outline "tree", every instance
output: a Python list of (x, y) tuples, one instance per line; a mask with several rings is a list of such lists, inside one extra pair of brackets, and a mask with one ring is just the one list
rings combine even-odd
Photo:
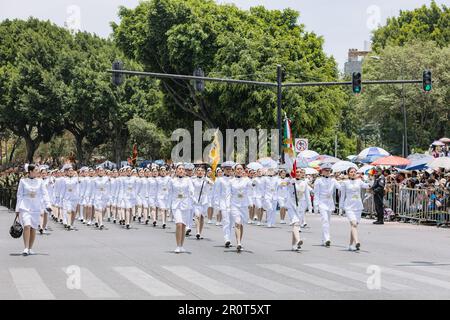
[(391, 153), (401, 154), (402, 138), (404, 130), (402, 106), (402, 95), (404, 94), (405, 105), (407, 114), (407, 121), (408, 143), (410, 148), (426, 149), (433, 140), (449, 134), (450, 105), (448, 103), (450, 99), (450, 47), (440, 48), (435, 42), (424, 42), (418, 41), (400, 46), (389, 46), (379, 51), (380, 60), (365, 59), (363, 69), (366, 79), (420, 79), (422, 75), (422, 70), (429, 69), (433, 70), (433, 90), (429, 93), (423, 92), (421, 84), (411, 85), (404, 85), (404, 93), (401, 85), (367, 86), (364, 94), (359, 97), (357, 113), (363, 118), (366, 125), (371, 125), (378, 130), (380, 139)]
[(440, 47), (445, 47), (449, 45), (450, 41), (450, 8), (444, 5), (440, 7), (433, 0), (429, 7), (425, 5), (412, 11), (400, 11), (399, 17), (392, 17), (387, 19), (386, 25), (375, 30), (373, 36), (373, 43), (372, 47), (376, 52), (388, 46), (402, 46), (409, 42), (416, 40), (427, 41), (432, 40)]
[[(323, 39), (305, 30), (304, 25), (296, 23), (300, 15), (292, 10), (268, 10), (263, 7), (255, 7), (246, 12), (233, 5), (220, 5), (211, 0), (152, 0), (140, 3), (135, 9), (120, 8), (119, 13), (121, 20), (119, 25), (113, 24), (114, 40), (127, 56), (140, 62), (146, 70), (154, 72), (186, 74), (192, 74), (197, 67), (201, 67), (208, 76), (227, 77), (276, 82), (276, 64), (282, 64), (286, 72), (286, 80), (315, 80), (322, 81), (337, 80), (336, 62), (322, 51)], [(202, 120), (206, 127), (233, 128), (273, 128), (276, 123), (276, 92), (272, 89), (250, 86), (207, 83), (205, 92), (197, 93), (190, 82), (174, 80), (160, 80), (161, 88), (164, 94), (165, 113), (174, 121), (156, 120), (156, 124), (163, 122), (167, 131), (180, 127), (192, 127), (193, 120)], [(317, 134), (335, 126), (345, 97), (341, 88), (288, 89), (283, 99), (283, 108), (294, 121), (294, 130), (307, 136)]]
[(0, 45), (0, 122), (14, 133), (25, 140), (27, 152), (27, 160), (31, 163), (35, 151), (41, 142), (48, 142), (56, 134), (63, 130), (62, 115), (62, 102), (64, 94), (63, 85), (59, 68), (58, 59), (66, 49), (71, 40), (69, 32), (49, 22), (44, 22), (30, 17), (27, 21), (15, 20), (6, 20), (0, 23), (0, 37), (2, 41)]

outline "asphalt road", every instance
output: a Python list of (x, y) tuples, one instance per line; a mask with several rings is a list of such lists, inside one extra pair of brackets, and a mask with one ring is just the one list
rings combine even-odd
[(197, 240), (192, 236), (187, 239), (185, 245), (188, 253), (174, 254), (175, 242), (174, 225), (170, 224), (165, 228), (133, 224), (129, 231), (108, 222), (106, 231), (78, 224), (78, 231), (65, 231), (61, 225), (51, 222), (49, 235), (38, 235), (35, 247), (36, 255), (24, 257), (20, 254), (23, 250), (22, 239), (12, 239), (8, 232), (14, 216), (2, 207), (0, 211), (0, 299), (242, 299), (450, 299), (450, 230), (433, 227), (399, 223), (388, 223), (381, 226), (372, 224), (370, 220), (363, 220), (359, 229), (362, 246), (359, 252), (348, 252), (349, 227), (347, 219), (333, 215), (331, 227), (332, 247), (326, 248), (321, 246), (320, 218), (316, 215), (307, 215), (308, 228), (302, 229), (302, 236), (305, 242), (300, 253), (292, 252), (290, 226), (277, 224), (276, 228), (270, 229), (253, 225), (244, 225), (244, 251), (238, 254), (234, 248), (225, 249), (221, 228), (214, 225), (207, 225), (204, 232), (205, 239)]

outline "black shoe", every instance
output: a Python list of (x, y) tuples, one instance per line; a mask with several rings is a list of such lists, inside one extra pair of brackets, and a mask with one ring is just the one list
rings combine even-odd
[(116, 220), (114, 218), (113, 223), (116, 224)]
[(226, 248), (230, 248), (231, 244), (231, 242), (230, 241), (226, 241), (225, 246)]
[(102, 225), (98, 228), (101, 230), (105, 229), (104, 228), (104, 226)]
[(157, 222), (155, 221), (153, 221), (153, 227), (156, 227)]
[(111, 220), (111, 218), (108, 218), (107, 221), (110, 222)]
[(242, 245), (239, 244), (239, 246), (238, 244), (236, 248), (237, 250), (239, 253), (242, 249)]
[(39, 232), (42, 236), (43, 232), (43, 229), (41, 228), (40, 227)]
[(384, 224), (384, 222), (382, 221), (374, 221), (373, 224), (380, 225)]
[(141, 223), (141, 217), (138, 217), (138, 222)]
[(356, 243), (355, 248), (356, 246), (356, 250), (360, 250), (360, 245), (361, 247), (360, 243)]
[(330, 247), (331, 243), (331, 241), (329, 240), (325, 242), (325, 247)]
[(136, 216), (133, 216), (133, 221), (136, 221)]
[(130, 225), (128, 223), (126, 226), (126, 229), (130, 229)]
[(149, 220), (146, 220), (145, 223), (147, 226), (149, 222)]
[(81, 219), (80, 222), (83, 223), (84, 223), (84, 219)]
[(97, 227), (98, 229), (99, 225), (96, 221), (95, 226), (96, 227)]
[(166, 228), (166, 224), (163, 224), (162, 227), (164, 230)]
[(186, 232), (185, 236), (186, 234), (186, 236), (190, 236), (191, 229), (187, 229)]
[(301, 249), (301, 245), (303, 245), (303, 241), (302, 240), (298, 240), (300, 241), (297, 243), (297, 248), (300, 249)]
[(197, 241), (198, 240), (200, 240), (200, 236), (201, 238), (200, 234), (196, 234)]

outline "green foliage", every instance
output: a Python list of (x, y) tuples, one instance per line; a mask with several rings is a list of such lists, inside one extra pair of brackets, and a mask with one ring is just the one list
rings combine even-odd
[[(137, 59), (148, 71), (169, 73), (192, 74), (197, 67), (201, 67), (207, 75), (211, 76), (276, 82), (276, 64), (284, 65), (287, 81), (328, 81), (337, 79), (336, 63), (332, 57), (327, 57), (323, 51), (323, 39), (305, 30), (304, 26), (298, 23), (299, 13), (290, 9), (281, 11), (255, 7), (247, 11), (242, 10), (233, 5), (220, 5), (211, 0), (152, 0), (140, 3), (135, 9), (120, 8), (119, 14), (121, 21), (119, 25), (113, 25), (115, 42), (130, 59)], [(179, 127), (192, 128), (194, 119), (204, 121), (205, 127), (234, 128), (272, 128), (276, 126), (276, 91), (268, 88), (216, 83), (207, 83), (205, 92), (201, 94), (194, 91), (193, 83), (171, 80), (161, 80), (161, 88), (164, 94), (165, 115), (165, 130), (169, 131)], [(294, 134), (308, 137), (326, 132), (332, 134), (331, 130), (339, 120), (340, 110), (344, 103), (345, 95), (341, 88), (326, 88), (316, 89), (285, 89), (283, 100), (283, 109), (292, 118)]]
[(422, 79), (422, 70), (429, 69), (433, 70), (433, 90), (428, 93), (423, 92), (422, 84), (410, 85), (404, 85), (402, 92), (402, 85), (366, 86), (364, 94), (359, 97), (357, 113), (364, 119), (363, 124), (375, 128), (377, 133), (387, 150), (395, 154), (401, 154), (403, 131), (404, 133), (402, 102), (402, 96), (404, 96), (407, 118), (407, 127), (409, 148), (426, 149), (433, 140), (449, 135), (450, 104), (450, 46), (441, 48), (433, 42), (422, 42), (418, 41), (401, 46), (389, 46), (379, 52), (380, 60), (366, 59), (363, 68), (366, 79)]
[(138, 117), (135, 117), (128, 121), (127, 125), (130, 136), (129, 145), (136, 143), (138, 147), (139, 156), (147, 159), (151, 159), (155, 160), (161, 158), (165, 159), (170, 157), (170, 141), (163, 131), (154, 124)]
[(433, 0), (428, 8), (425, 5), (412, 11), (401, 11), (398, 17), (388, 18), (386, 25), (377, 29), (373, 35), (373, 50), (378, 51), (387, 46), (402, 46), (409, 42), (416, 40), (425, 41), (432, 40), (440, 47), (445, 47), (449, 45), (450, 41), (450, 8), (444, 5), (440, 7)]

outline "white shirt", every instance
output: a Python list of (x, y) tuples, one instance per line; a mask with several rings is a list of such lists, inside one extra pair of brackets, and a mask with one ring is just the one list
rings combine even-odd
[(346, 180), (341, 182), (340, 196), (339, 207), (347, 211), (360, 211), (363, 209), (363, 205), (361, 197), (361, 189), (367, 189), (371, 187), (368, 184), (359, 179), (353, 180)]
[(47, 190), (44, 184), (42, 179), (32, 178), (21, 178), (19, 184), (17, 193), (17, 197), (16, 212), (24, 211), (33, 212), (38, 212), (40, 213), (43, 209), (43, 203), (46, 208), (50, 208), (50, 201)]
[(318, 177), (314, 184), (314, 207), (320, 210), (329, 211), (335, 211), (334, 195), (336, 190), (340, 190), (340, 186), (336, 179), (332, 178)]
[(249, 178), (245, 177), (235, 177), (231, 179), (230, 178), (229, 187), (227, 190), (227, 194), (226, 198), (227, 203), (227, 207), (232, 209), (234, 208), (249, 207), (252, 203), (251, 195), (252, 193), (252, 182)]
[[(295, 208), (297, 207), (303, 210), (307, 209), (311, 212), (312, 205), (311, 203), (310, 188), (307, 181), (304, 179), (291, 179), (289, 186), (289, 203), (290, 207)], [(297, 199), (296, 197), (297, 194)]]
[(194, 193), (194, 189), (192, 181), (189, 177), (184, 177), (180, 178), (176, 177), (171, 179), (169, 186), (169, 200), (170, 208), (174, 210), (176, 209), (185, 210), (191, 210), (193, 201)]

